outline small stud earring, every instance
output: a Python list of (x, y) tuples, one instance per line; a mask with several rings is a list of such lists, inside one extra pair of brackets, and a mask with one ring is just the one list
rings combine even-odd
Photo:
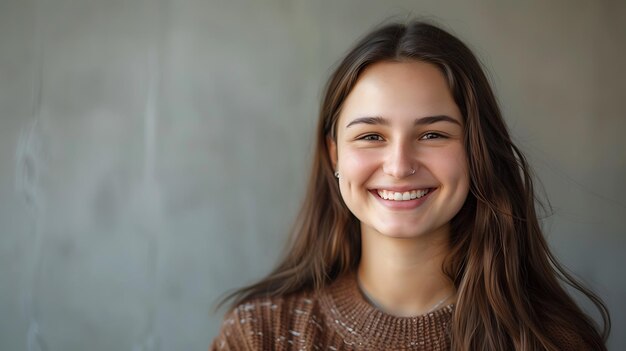
[(339, 178), (339, 173), (337, 170), (334, 174), (334, 175), (338, 180)]
[(416, 170), (415, 169), (411, 169), (411, 173), (410, 174), (412, 175), (416, 173)]

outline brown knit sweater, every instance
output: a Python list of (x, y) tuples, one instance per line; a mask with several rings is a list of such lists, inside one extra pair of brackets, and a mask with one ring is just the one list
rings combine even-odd
[(422, 316), (408, 318), (389, 315), (370, 305), (361, 294), (353, 275), (338, 280), (320, 293), (300, 293), (280, 298), (259, 298), (239, 306), (225, 316), (221, 331), (212, 344), (209, 350), (434, 350), (449, 350), (450, 344), (448, 335), (449, 325), (454, 307), (450, 305)]
[[(340, 279), (319, 293), (303, 292), (283, 297), (254, 299), (235, 308), (225, 316), (220, 333), (211, 344), (209, 351), (225, 350), (413, 350), (434, 351), (450, 349), (449, 328), (455, 305), (449, 305), (422, 316), (412, 317), (396, 317), (385, 313), (372, 306), (361, 293), (354, 274)], [(557, 326), (549, 327), (554, 341), (561, 350), (574, 351), (586, 351), (594, 349), (585, 344), (579, 335), (564, 330)]]

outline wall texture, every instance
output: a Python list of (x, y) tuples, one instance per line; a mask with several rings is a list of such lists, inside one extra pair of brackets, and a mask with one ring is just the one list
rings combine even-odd
[(626, 215), (626, 118), (623, 106), (626, 96), (626, 5), (617, 1), (486, 2), (446, 1), (246, 1), (0, 0), (0, 350), (205, 350), (220, 325), (221, 313), (211, 314), (212, 303), (227, 290), (258, 279), (275, 264), (301, 199), (308, 172), (318, 99), (331, 67), (359, 36), (388, 17), (426, 16), (439, 22), (468, 42), (486, 65), (517, 143), (528, 154), (555, 212), (544, 221), (549, 241), (562, 261), (605, 299), (611, 309), (615, 332), (610, 341), (611, 350), (626, 350), (626, 325), (625, 230), (622, 222)]

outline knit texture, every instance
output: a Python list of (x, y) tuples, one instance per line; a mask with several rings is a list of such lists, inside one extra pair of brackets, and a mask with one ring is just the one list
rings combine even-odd
[(212, 344), (209, 350), (433, 350), (449, 350), (449, 325), (454, 307), (449, 305), (425, 315), (414, 317), (397, 317), (384, 313), (368, 303), (360, 291), (353, 275), (338, 280), (318, 294), (304, 292), (283, 297), (254, 299), (235, 308), (225, 316), (221, 331)]
[[(411, 350), (436, 351), (450, 349), (449, 334), (454, 305), (448, 305), (425, 315), (414, 317), (398, 317), (387, 314), (372, 306), (361, 293), (354, 274), (340, 279), (319, 293), (303, 292), (282, 297), (264, 298), (257, 298), (236, 307), (225, 316), (220, 333), (210, 346), (210, 351), (225, 350)], [(579, 335), (566, 331), (555, 325), (547, 328), (561, 350), (575, 351), (592, 350), (583, 341)]]

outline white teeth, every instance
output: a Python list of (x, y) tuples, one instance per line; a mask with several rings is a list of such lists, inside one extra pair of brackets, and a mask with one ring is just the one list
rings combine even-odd
[(387, 200), (400, 201), (405, 201), (420, 198), (426, 195), (429, 191), (427, 188), (422, 190), (415, 190), (403, 192), (396, 192), (384, 190), (377, 190), (378, 195), (382, 198)]

